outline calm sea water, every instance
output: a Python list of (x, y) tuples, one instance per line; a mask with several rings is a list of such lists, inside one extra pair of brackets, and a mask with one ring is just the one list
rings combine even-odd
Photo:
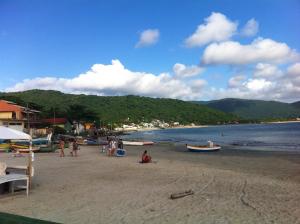
[(213, 126), (202, 128), (180, 129), (169, 129), (131, 133), (130, 135), (123, 136), (124, 139), (150, 140), (156, 142), (171, 142), (183, 144), (206, 144), (208, 140), (210, 140), (225, 147), (236, 149), (279, 151), (296, 151), (300, 152), (300, 123), (283, 123), (279, 124), (258, 124), (236, 125)]

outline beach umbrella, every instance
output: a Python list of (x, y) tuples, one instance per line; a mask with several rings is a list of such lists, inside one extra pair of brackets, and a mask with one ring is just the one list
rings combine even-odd
[(4, 126), (0, 126), (0, 139), (11, 140), (31, 140), (31, 136), (23, 132), (9, 128), (8, 128)]

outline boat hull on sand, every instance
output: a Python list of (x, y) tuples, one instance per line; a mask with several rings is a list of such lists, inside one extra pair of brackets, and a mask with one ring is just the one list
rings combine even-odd
[(155, 142), (149, 141), (145, 141), (141, 142), (135, 141), (123, 141), (124, 146), (125, 145), (134, 146), (140, 146), (153, 145), (154, 143)]
[(192, 152), (206, 152), (217, 151), (221, 149), (221, 146), (217, 145), (215, 145), (211, 147), (203, 145), (204, 146), (198, 146), (186, 145), (187, 149)]
[[(18, 149), (13, 149), (16, 151), (20, 153), (29, 153), (30, 151), (31, 150), (28, 148), (16, 148)], [(36, 147), (32, 147), (32, 150), (31, 151), (34, 152), (38, 152), (39, 150), (40, 149)]]

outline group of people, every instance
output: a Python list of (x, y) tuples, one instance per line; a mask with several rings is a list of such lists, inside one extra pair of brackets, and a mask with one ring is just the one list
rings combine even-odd
[[(78, 155), (79, 146), (77, 142), (76, 138), (69, 140), (69, 147), (71, 150), (70, 154), (72, 155), (70, 156), (74, 156), (77, 157)], [(60, 138), (59, 143), (60, 153), (60, 157), (65, 157), (64, 148), (65, 150), (65, 145), (66, 143), (64, 138)]]
[[(115, 137), (107, 137), (107, 145), (103, 146), (102, 151), (103, 153), (106, 149), (108, 157), (109, 156), (125, 156), (126, 151), (124, 149), (123, 143), (122, 139), (118, 139)], [(140, 163), (148, 163), (152, 162), (152, 158), (151, 157), (148, 153), (147, 150), (145, 150), (141, 157), (141, 159)]]
[(108, 156), (112, 156), (117, 155), (115, 154), (119, 151), (118, 150), (126, 152), (125, 151), (123, 146), (123, 142), (122, 139), (117, 139), (116, 137), (112, 138), (107, 137), (107, 147), (106, 145), (107, 154)]
[[(119, 152), (122, 156), (124, 156), (126, 151), (124, 150), (123, 143), (122, 139), (117, 139), (116, 137), (112, 138), (107, 137), (107, 145), (102, 149), (103, 151), (106, 149), (108, 157), (109, 156), (113, 156), (118, 155)], [(71, 148), (71, 153), (70, 151), (71, 156), (73, 156), (77, 157), (79, 148), (76, 138), (69, 140), (69, 148)], [(152, 162), (152, 158), (151, 157), (148, 153), (147, 150), (145, 150), (141, 157), (141, 159), (140, 163), (148, 163)], [(64, 138), (60, 138), (59, 143), (60, 153), (60, 157), (65, 157), (65, 151), (64, 153), (65, 145), (66, 143)]]

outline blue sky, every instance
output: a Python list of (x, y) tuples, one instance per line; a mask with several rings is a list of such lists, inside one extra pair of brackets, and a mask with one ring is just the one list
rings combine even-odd
[[(76, 0), (28, 1), (0, 0), (0, 74), (2, 78), (0, 85), (0, 91), (18, 91), (35, 88), (46, 89), (54, 89), (66, 92), (105, 95), (121, 95), (132, 94), (156, 97), (167, 97), (188, 100), (203, 100), (233, 97), (280, 100), (289, 102), (300, 99), (300, 66), (299, 62), (300, 40), (300, 1), (292, 0), (282, 1), (276, 0), (228, 1), (230, 0), (202, 1), (83, 1)], [(246, 35), (245, 26), (251, 20), (250, 30)], [(187, 41), (194, 34), (194, 40)], [(197, 33), (199, 25), (203, 28)]]

